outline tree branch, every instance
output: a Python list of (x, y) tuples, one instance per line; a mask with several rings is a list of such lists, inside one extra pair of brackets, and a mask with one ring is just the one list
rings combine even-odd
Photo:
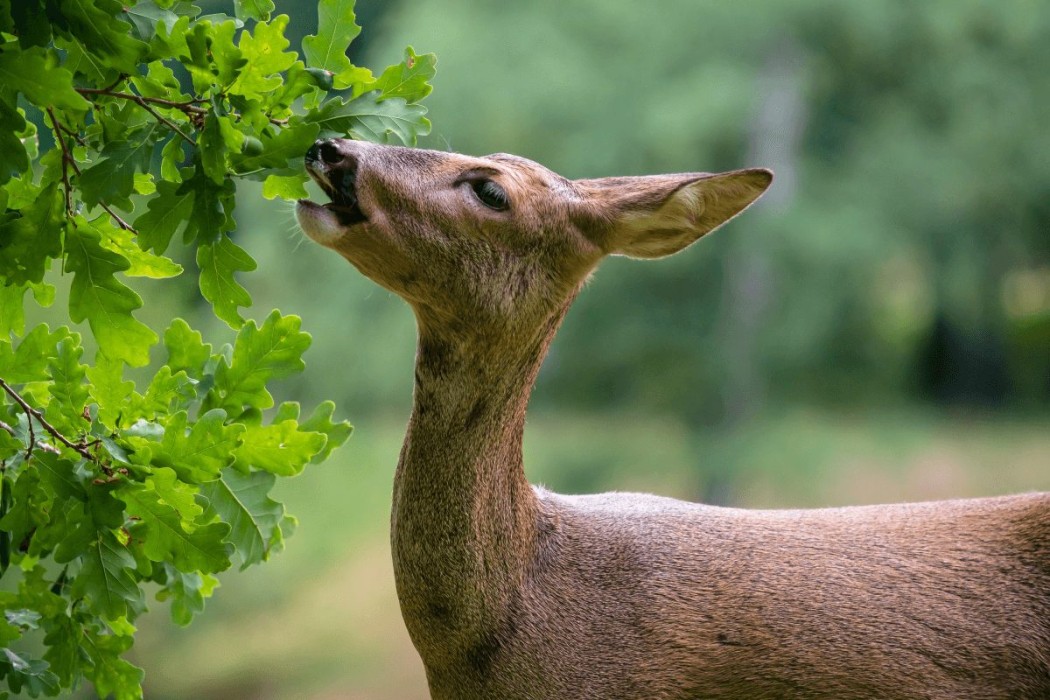
[(131, 93), (116, 91), (111, 88), (74, 88), (82, 95), (101, 95), (133, 101), (140, 104), (149, 103), (180, 110), (187, 114), (206, 114), (208, 110), (195, 106), (201, 100), (193, 100), (182, 102), (173, 101), (162, 98), (146, 97)]
[(99, 463), (97, 458), (91, 454), (85, 445), (72, 442), (63, 435), (46, 420), (41, 412), (31, 406), (4, 380), (0, 378), (0, 386), (23, 410), (27, 416), (27, 421), (30, 433), (30, 443), (27, 453), (28, 457), (36, 445), (42, 450), (59, 454), (58, 450), (52, 446), (45, 443), (37, 443), (35, 437), (32, 424), (34, 418), (55, 439), (67, 447), (73, 450), (91, 462)]
[(180, 129), (177, 125), (166, 118), (155, 110), (140, 96), (134, 96), (137, 97), (136, 102), (153, 116), (160, 122), (167, 126), (187, 142), (192, 145), (196, 143)]
[(63, 134), (64, 128), (57, 119), (52, 108), (47, 106), (46, 111), (51, 121), (52, 127), (54, 131), (55, 139), (60, 145), (62, 153), (62, 170), (61, 175), (64, 187), (65, 205), (68, 217), (73, 217), (72, 198), (72, 189), (68, 175), (69, 164), (71, 164), (79, 176), (79, 169), (67, 146)]
[[(61, 146), (63, 161), (62, 177), (65, 189), (66, 199), (66, 209), (69, 216), (73, 215), (71, 200), (71, 187), (68, 176), (67, 166), (71, 166), (76, 175), (80, 175), (81, 171), (62, 137), (62, 132), (67, 133), (79, 140), (79, 136), (63, 124), (57, 120), (52, 109), (48, 107), (47, 112), (55, 129), (56, 140)], [(103, 201), (99, 201), (98, 205), (106, 211), (120, 228), (138, 235), (137, 231)], [(151, 113), (154, 111), (146, 107)], [(177, 127), (171, 126), (177, 131)]]

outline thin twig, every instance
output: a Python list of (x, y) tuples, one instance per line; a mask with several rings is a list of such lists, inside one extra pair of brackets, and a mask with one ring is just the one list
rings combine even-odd
[(81, 135), (64, 124), (58, 123), (57, 125), (61, 130), (75, 139), (79, 145), (87, 147), (86, 141), (80, 136)]
[(133, 95), (134, 101), (146, 110), (160, 122), (167, 126), (181, 137), (187, 142), (192, 145), (196, 143), (188, 136), (173, 122), (169, 120), (155, 110), (141, 96)]
[[(71, 166), (77, 175), (81, 175), (81, 170), (60, 135), (56, 133), (56, 139), (62, 147), (63, 159), (63, 181), (66, 187), (67, 205), (67, 213), (72, 217), (72, 208), (70, 202), (71, 194), (67, 171), (67, 165)], [(106, 211), (120, 228), (138, 235), (137, 231), (103, 201), (99, 201), (98, 205)], [(72, 132), (63, 124), (57, 121), (51, 108), (47, 108), (47, 112), (58, 131)]]
[(17, 436), (15, 430), (9, 425), (2, 421), (0, 421), (0, 428), (8, 433), (13, 436)]
[(146, 102), (180, 110), (186, 113), (206, 114), (208, 110), (195, 106), (202, 100), (192, 100), (181, 102), (161, 98), (141, 96), (131, 93), (116, 91), (109, 88), (75, 88), (81, 95), (101, 95), (134, 101), (138, 103)]
[[(0, 378), (0, 387), (17, 402), (26, 414), (30, 433), (30, 447), (27, 456), (30, 454), (36, 442), (32, 424), (34, 417), (40, 424), (52, 437), (90, 461), (97, 463), (97, 460), (84, 445), (72, 442), (63, 435), (46, 420), (41, 412), (31, 406), (4, 380)], [(58, 449), (40, 442), (40, 448), (46, 451), (53, 451), (58, 454)]]
[(147, 97), (133, 93), (114, 91), (115, 84), (107, 88), (75, 88), (83, 95), (97, 94), (129, 100), (134, 102), (150, 113), (153, 117), (176, 133), (188, 143), (195, 144), (194, 140), (189, 137), (179, 126), (152, 108), (151, 103), (179, 110), (188, 115), (195, 114), (206, 114), (208, 111), (193, 104), (199, 100), (192, 100), (188, 102), (178, 102), (161, 98)]
[(51, 121), (55, 136), (55, 140), (59, 143), (62, 153), (62, 169), (61, 173), (64, 189), (66, 212), (69, 217), (73, 217), (72, 198), (72, 189), (68, 175), (68, 167), (71, 162), (79, 175), (79, 171), (62, 134), (62, 129), (51, 107), (47, 107), (46, 111)]
[(121, 217), (117, 214), (104, 202), (100, 200), (97, 204), (108, 213), (119, 227), (136, 235), (137, 237), (138, 233), (137, 230), (130, 225)]

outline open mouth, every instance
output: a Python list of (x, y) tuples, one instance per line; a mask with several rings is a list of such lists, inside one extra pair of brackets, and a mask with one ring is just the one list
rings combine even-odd
[(325, 208), (335, 214), (340, 224), (346, 228), (367, 221), (367, 217), (360, 207), (356, 191), (356, 169), (324, 170), (308, 160), (306, 166), (307, 171), (314, 180), (330, 198), (331, 202), (319, 205), (308, 200), (300, 200), (301, 203)]

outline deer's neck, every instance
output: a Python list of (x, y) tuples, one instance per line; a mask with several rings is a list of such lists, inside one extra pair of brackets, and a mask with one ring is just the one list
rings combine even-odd
[(395, 478), (392, 519), (392, 547), (399, 599), (408, 629), (424, 658), (466, 644), (499, 624), (513, 607), (535, 542), (539, 505), (523, 471), (522, 446), (526, 404), (542, 360), (561, 318), (561, 313), (532, 337), (502, 343), (465, 342), (430, 333), (420, 322), (413, 410)]

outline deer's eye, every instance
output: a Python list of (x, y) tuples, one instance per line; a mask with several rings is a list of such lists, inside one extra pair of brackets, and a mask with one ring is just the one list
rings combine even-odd
[(486, 179), (478, 179), (470, 183), (472, 189), (479, 201), (486, 206), (497, 211), (502, 211), (509, 208), (509, 199), (505, 190), (498, 184), (492, 180)]

